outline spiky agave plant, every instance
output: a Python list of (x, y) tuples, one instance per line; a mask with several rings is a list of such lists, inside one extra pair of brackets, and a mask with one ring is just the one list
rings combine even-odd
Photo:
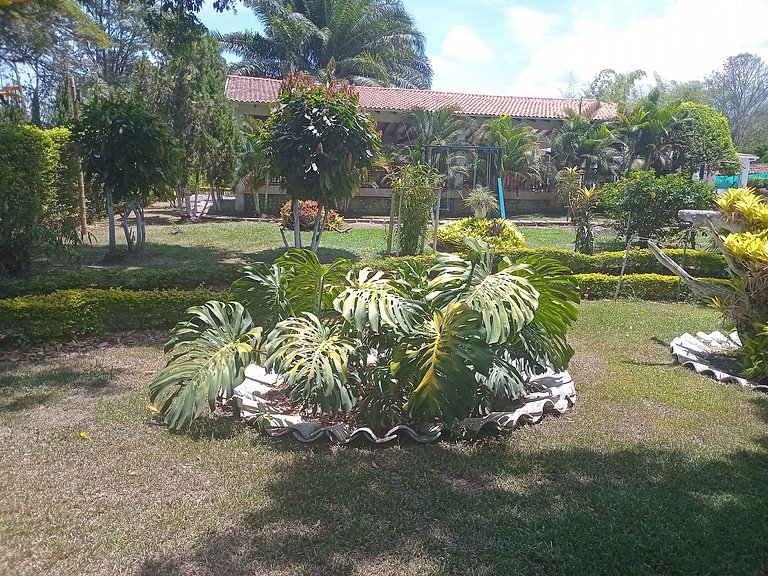
[(462, 203), (471, 210), (475, 218), (486, 218), (489, 212), (494, 213), (499, 211), (499, 202), (488, 187), (480, 185), (476, 185), (468, 194)]
[[(354, 417), (379, 431), (399, 422), (419, 426), (441, 422), (450, 424), (487, 408), (488, 399), (514, 399), (523, 393), (526, 378), (547, 368), (565, 369), (573, 353), (565, 337), (577, 314), (578, 293), (571, 273), (555, 261), (535, 257), (514, 262), (504, 257), (499, 264), (485, 243), (467, 238), (467, 256), (441, 254), (429, 270), (418, 264), (404, 265), (387, 274), (369, 269), (351, 270), (349, 262), (341, 259), (325, 266), (308, 250), (292, 250), (269, 266), (262, 264), (244, 269), (244, 276), (232, 285), (233, 304), (209, 303), (212, 318), (190, 335), (182, 344), (195, 350), (194, 361), (205, 364), (205, 356), (216, 360), (206, 365), (210, 378), (194, 378), (185, 366), (191, 359), (176, 353), (151, 386), (152, 400), (167, 399), (161, 411), (166, 423), (175, 430), (189, 426), (205, 407), (198, 399), (210, 399), (216, 385), (228, 392), (243, 380), (242, 365), (255, 360), (283, 375), (289, 400), (303, 413), (326, 414), (354, 411)], [(197, 339), (211, 340), (210, 335), (217, 335), (220, 348), (199, 345)], [(237, 326), (219, 337), (220, 324)], [(365, 360), (374, 351), (378, 361), (372, 366)], [(187, 311), (193, 318), (201, 312), (198, 306)], [(186, 331), (182, 322), (174, 333)], [(242, 341), (258, 341), (246, 348)]]

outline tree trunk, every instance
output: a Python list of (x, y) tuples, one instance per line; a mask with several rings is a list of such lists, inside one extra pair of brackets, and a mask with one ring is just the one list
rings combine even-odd
[(300, 217), (300, 209), (299, 202), (298, 198), (294, 197), (292, 199), (292, 208), (294, 228), (294, 244), (296, 248), (302, 248), (301, 242)]
[(394, 195), (391, 195), (390, 200), (390, 213), (388, 226), (387, 237), (387, 255), (391, 254), (392, 248), (394, 225), (394, 220), (395, 208)]
[(109, 253), (116, 252), (115, 224), (114, 207), (112, 193), (111, 189), (109, 187), (105, 187), (106, 200), (106, 204), (108, 219), (109, 241)]
[(440, 214), (440, 207), (442, 195), (442, 189), (438, 188), (436, 196), (437, 199), (434, 214), (434, 220), (433, 224), (434, 228), (433, 233), (433, 250), (437, 251), (438, 230), (439, 226)]
[(198, 215), (197, 207), (199, 192), (199, 188), (200, 174), (198, 169), (195, 175), (195, 198), (194, 203), (192, 209), (191, 217), (196, 219)]
[[(84, 178), (82, 167), (82, 159), (80, 154), (76, 154), (76, 161), (78, 188), (79, 210), (80, 233), (81, 239), (85, 238), (88, 232), (87, 227), (87, 211)], [(69, 76), (69, 88), (72, 101), (72, 108), (74, 120), (78, 120), (78, 108), (76, 86), (74, 76)]]
[(184, 199), (186, 211), (186, 217), (192, 217), (191, 204), (190, 195), (188, 185), (185, 185), (183, 189)]
[(322, 213), (323, 207), (318, 203), (316, 215), (315, 220), (313, 227), (310, 248), (311, 252), (316, 252), (320, 225), (322, 218)]

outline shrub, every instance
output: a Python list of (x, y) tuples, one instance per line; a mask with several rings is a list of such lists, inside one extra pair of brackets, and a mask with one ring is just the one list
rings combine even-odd
[[(318, 209), (318, 205), (316, 201), (312, 200), (299, 201), (300, 213), (299, 222), (301, 231), (311, 231), (313, 228)], [(282, 206), (280, 210), (281, 221), (284, 228), (292, 230), (294, 225), (293, 221), (292, 206), (291, 200), (287, 200)], [(335, 210), (331, 209), (328, 214), (328, 219), (325, 230), (338, 229), (344, 224), (343, 219)]]
[(475, 218), (485, 219), (488, 213), (499, 213), (499, 202), (488, 187), (477, 184), (464, 200), (463, 204), (471, 210)]
[(30, 126), (9, 126), (0, 126), (0, 218), (0, 273), (20, 274), (28, 268), (34, 251), (37, 247), (55, 245), (55, 233), (45, 225), (48, 210), (53, 200), (53, 185), (54, 169), (58, 160), (52, 140), (43, 130)]
[(430, 213), (435, 203), (435, 188), (440, 185), (441, 176), (437, 170), (426, 165), (420, 164), (407, 164), (397, 168), (390, 178), (392, 193), (393, 212), (398, 223), (399, 228), (397, 232), (396, 249), (397, 254), (414, 255), (423, 252)]
[(486, 242), (494, 253), (508, 252), (525, 244), (524, 238), (515, 225), (504, 219), (490, 219), (472, 217), (458, 220), (440, 226), (438, 233), (438, 249), (450, 251), (461, 251), (466, 247), (463, 243), (465, 237), (469, 237)]
[(85, 289), (81, 290), (66, 290), (40, 296), (29, 296), (0, 300), (0, 343), (7, 345), (59, 341), (91, 334), (106, 334), (124, 330), (167, 328), (174, 325), (188, 308), (215, 298), (221, 299), (223, 294), (203, 289), (191, 291), (172, 290), (135, 292), (137, 291)]
[(649, 238), (663, 238), (682, 228), (677, 214), (680, 209), (709, 209), (714, 203), (715, 195), (713, 186), (708, 182), (689, 179), (679, 174), (671, 174), (657, 177), (652, 170), (632, 172), (629, 176), (603, 186), (602, 197), (606, 212), (614, 220), (616, 229), (620, 232), (625, 233), (629, 224), (631, 234), (639, 236), (642, 246)]
[[(623, 298), (633, 298), (644, 300), (667, 302), (690, 301), (696, 300), (693, 295), (685, 284), (675, 276), (666, 276), (655, 274), (626, 274), (622, 280), (622, 285), (619, 296)], [(613, 299), (619, 277), (617, 276), (602, 274), (575, 274), (579, 287), (579, 291), (583, 299)], [(723, 279), (711, 279), (712, 282), (727, 285), (728, 281)]]
[(64, 270), (22, 278), (0, 277), (0, 298), (5, 298), (26, 295), (47, 294), (58, 290), (96, 288), (102, 289), (121, 288), (140, 291), (170, 289), (194, 289), (202, 286), (220, 289), (226, 288), (233, 281), (239, 277), (236, 266), (188, 266), (167, 268), (83, 268)]

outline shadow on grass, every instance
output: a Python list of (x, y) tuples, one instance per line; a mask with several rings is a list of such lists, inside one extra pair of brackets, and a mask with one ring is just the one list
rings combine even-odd
[(39, 364), (0, 364), (0, 414), (17, 412), (43, 405), (50, 405), (62, 399), (66, 394), (76, 391), (95, 396), (110, 394), (116, 374), (115, 370), (97, 366), (84, 366), (76, 368), (65, 366), (58, 366), (42, 369)]
[[(345, 249), (333, 248), (325, 248), (321, 246), (317, 252), (318, 259), (323, 263), (329, 263), (338, 258), (344, 258), (352, 261), (356, 261), (360, 260), (360, 255)], [(289, 248), (282, 247), (251, 253), (243, 253), (240, 257), (248, 262), (266, 262), (271, 264), (275, 259), (283, 255)]]
[[(697, 458), (684, 451), (643, 447), (601, 451), (577, 448), (541, 450), (531, 454), (516, 449), (514, 440), (475, 446), (408, 447), (381, 451), (302, 449), (275, 474), (254, 499), (266, 503), (241, 517), (235, 525), (204, 537), (192, 549), (175, 557), (155, 557), (146, 561), (139, 572), (142, 576), (189, 574), (241, 576), (267, 573), (320, 575), (430, 573), (457, 574), (758, 574), (768, 566), (768, 496), (764, 481), (768, 468), (764, 439), (754, 439), (757, 446), (717, 457)], [(768, 397), (754, 400), (768, 423)]]

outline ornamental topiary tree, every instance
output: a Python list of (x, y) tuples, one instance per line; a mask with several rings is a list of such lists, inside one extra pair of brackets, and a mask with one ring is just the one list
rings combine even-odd
[[(80, 118), (76, 123), (72, 134), (82, 154), (84, 172), (97, 179), (102, 186), (105, 194), (109, 224), (109, 254), (116, 253), (114, 202), (125, 202), (122, 216), (122, 222), (129, 251), (143, 251), (145, 235), (142, 203), (152, 192), (167, 196), (174, 182), (174, 174), (179, 165), (180, 155), (173, 133), (165, 120), (148, 112), (144, 107), (136, 102), (113, 100), (101, 102), (97, 101), (84, 107)], [(136, 214), (136, 232), (134, 237), (128, 226), (128, 219), (131, 213)]]
[(727, 119), (718, 111), (708, 105), (691, 102), (685, 102), (680, 105), (679, 110), (685, 121), (682, 126), (687, 144), (684, 155), (684, 169), (690, 174), (697, 173), (701, 179), (716, 171), (722, 174), (733, 174), (739, 171), (740, 165), (736, 149), (732, 140)]
[(310, 247), (312, 251), (316, 251), (331, 208), (337, 206), (338, 202), (352, 197), (360, 187), (367, 169), (372, 166), (374, 157), (381, 144), (372, 119), (360, 108), (357, 96), (349, 85), (329, 83), (317, 85), (311, 77), (303, 75), (292, 75), (282, 83), (280, 96), (268, 120), (265, 129), (269, 135), (271, 164), (273, 174), (281, 179), (281, 186), (292, 199), (294, 215), (294, 241), (297, 248), (301, 248), (299, 200), (315, 200), (319, 205)]

